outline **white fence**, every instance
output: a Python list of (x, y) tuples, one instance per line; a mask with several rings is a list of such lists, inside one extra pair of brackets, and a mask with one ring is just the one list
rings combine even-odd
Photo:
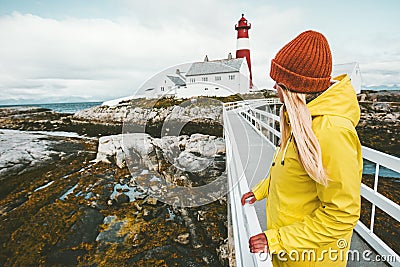
[[(355, 229), (366, 242), (377, 252), (385, 257), (390, 256), (396, 259), (394, 262), (387, 262), (393, 266), (400, 266), (400, 259), (399, 255), (374, 233), (375, 212), (376, 206), (399, 223), (400, 221), (400, 206), (378, 192), (379, 170), (381, 165), (396, 172), (400, 173), (400, 158), (395, 157), (373, 149), (362, 146), (363, 158), (372, 162), (376, 165), (374, 184), (373, 189), (364, 184), (361, 185), (361, 196), (372, 203), (371, 218), (370, 228), (360, 221), (356, 225)], [(228, 103), (224, 104), (224, 113), (233, 110), (240, 115), (269, 143), (275, 147), (278, 143), (280, 135), (278, 126), (280, 120), (276, 110), (278, 104), (280, 104), (279, 99), (259, 99), (257, 100), (248, 100)], [(252, 226), (246, 225), (248, 220), (254, 220), (253, 211), (242, 211), (241, 205), (234, 205), (238, 203), (232, 203), (232, 209), (237, 217), (234, 221), (235, 239), (235, 251), (237, 254), (243, 254), (242, 249), (239, 244), (246, 244), (247, 241), (236, 244), (236, 238), (246, 238), (239, 235), (243, 234), (237, 231), (242, 228), (248, 228)], [(229, 182), (234, 184), (241, 180), (237, 187), (244, 187), (241, 192), (247, 192), (248, 186), (246, 180), (234, 175), (243, 173), (243, 170), (236, 170), (228, 176)], [(232, 191), (230, 197), (232, 202), (238, 201), (232, 194), (236, 193)], [(262, 106), (266, 106), (269, 111), (257, 109)], [(227, 146), (227, 158), (229, 153), (229, 146)], [(239, 266), (252, 266), (248, 264)], [(256, 233), (260, 232), (257, 228)], [(245, 250), (249, 251), (246, 246)], [(235, 189), (240, 190), (240, 188)]]
[[(244, 192), (248, 192), (249, 188), (243, 167), (240, 160), (234, 161), (227, 160), (228, 180), (229, 192), (230, 210), (234, 240), (236, 264), (237, 267), (249, 267), (253, 266), (262, 267), (272, 267), (268, 254), (263, 254), (259, 255), (250, 253), (249, 248), (247, 245), (250, 237), (262, 232), (254, 206), (250, 205), (246, 205), (242, 206), (241, 201), (241, 197)], [(226, 146), (226, 158), (231, 159), (235, 155), (239, 155), (239, 152), (234, 140), (231, 139), (231, 134), (233, 131), (228, 119), (224, 115), (224, 132), (226, 144), (233, 144)]]
[(377, 207), (397, 221), (399, 224), (400, 220), (400, 206), (378, 192), (379, 171), (381, 165), (400, 174), (400, 159), (398, 158), (373, 149), (366, 147), (362, 147), (363, 158), (372, 162), (375, 163), (375, 170), (374, 185), (373, 189), (364, 184), (361, 184), (361, 195), (372, 204), (370, 223), (369, 229), (363, 222), (359, 221), (355, 228), (362, 238), (381, 255), (391, 255), (396, 258), (396, 262), (388, 263), (394, 266), (400, 266), (400, 259), (399, 255), (374, 233), (375, 219), (375, 211)]

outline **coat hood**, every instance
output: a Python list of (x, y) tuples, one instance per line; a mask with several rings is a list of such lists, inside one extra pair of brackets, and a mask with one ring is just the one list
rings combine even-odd
[(360, 118), (360, 110), (356, 94), (349, 77), (347, 74), (343, 74), (334, 78), (337, 82), (330, 87), (318, 97), (307, 104), (307, 106), (309, 109), (312, 117), (316, 116), (327, 115), (331, 115), (343, 117), (349, 119), (352, 123), (354, 127), (357, 125)]

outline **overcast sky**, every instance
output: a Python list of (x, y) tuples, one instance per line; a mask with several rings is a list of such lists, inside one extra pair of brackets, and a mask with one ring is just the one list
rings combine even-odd
[(210, 60), (226, 58), (229, 52), (236, 53), (236, 33), (234, 27), (243, 12), (251, 24), (250, 41), (254, 83), (260, 88), (272, 86), (269, 71), (270, 61), (281, 47), (303, 31), (311, 29), (322, 32), (327, 38), (331, 46), (334, 63), (359, 62), (364, 86), (400, 86), (400, 15), (400, 0), (341, 1), (279, 1), (257, 0), (251, 1), (229, 0), (176, 1), (108, 0), (42, 0), (0, 0), (0, 104), (64, 102), (75, 101), (102, 101), (132, 95), (151, 76), (164, 69), (178, 64), (202, 60), (207, 53)]

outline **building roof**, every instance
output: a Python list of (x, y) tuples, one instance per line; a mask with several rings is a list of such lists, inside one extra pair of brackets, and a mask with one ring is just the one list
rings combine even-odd
[(166, 76), (173, 82), (175, 86), (185, 86), (186, 84), (186, 82), (180, 77), (168, 75)]
[(236, 58), (234, 59), (227, 59), (210, 61), (198, 62), (193, 63), (189, 69), (186, 74), (186, 76), (192, 76), (212, 74), (222, 73), (239, 72), (239, 71), (244, 59), (242, 58)]

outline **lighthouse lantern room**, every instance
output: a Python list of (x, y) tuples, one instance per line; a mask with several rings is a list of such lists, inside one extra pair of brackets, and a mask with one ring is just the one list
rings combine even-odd
[(250, 52), (249, 36), (248, 32), (250, 28), (251, 30), (251, 25), (244, 16), (244, 14), (243, 13), (241, 18), (235, 26), (235, 30), (237, 31), (237, 43), (236, 58), (246, 58), (247, 64), (249, 69), (250, 77), (250, 88), (253, 88), (252, 77), (251, 65)]

